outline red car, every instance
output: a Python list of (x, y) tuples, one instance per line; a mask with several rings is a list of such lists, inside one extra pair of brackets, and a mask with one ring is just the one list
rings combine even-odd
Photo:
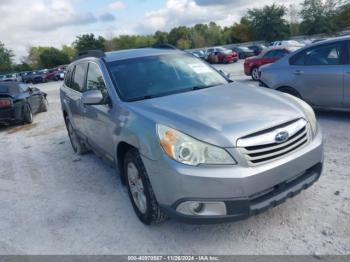
[(246, 59), (244, 63), (244, 71), (247, 76), (251, 76), (253, 80), (257, 81), (258, 79), (259, 81), (259, 72), (258, 70), (260, 66), (266, 64), (273, 63), (285, 55), (290, 53), (296, 50), (301, 47), (280, 47), (282, 48), (277, 48), (269, 49), (265, 50), (257, 56), (251, 57)]
[(206, 52), (206, 61), (208, 61), (210, 63), (226, 63), (237, 62), (238, 60), (238, 55), (236, 52), (232, 52), (231, 50), (223, 48), (224, 47), (212, 47), (214, 48), (209, 48)]
[(60, 73), (64, 71), (65, 70), (65, 66), (60, 66), (49, 70), (47, 74), (46, 75), (46, 80), (56, 81), (60, 80)]

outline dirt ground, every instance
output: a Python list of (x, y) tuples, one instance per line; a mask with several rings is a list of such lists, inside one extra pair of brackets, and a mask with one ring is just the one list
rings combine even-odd
[[(350, 113), (318, 112), (318, 118), (324, 135), (325, 145), (325, 163), (323, 175), (315, 185), (285, 203), (262, 214), (241, 222), (215, 225), (187, 225), (170, 220), (161, 225), (147, 227), (140, 223), (133, 211), (126, 190), (121, 184), (118, 173), (93, 155), (77, 156), (72, 151), (63, 122), (58, 94), (60, 83), (49, 83), (37, 86), (49, 94), (49, 111), (35, 116), (34, 124), (0, 128), (0, 254), (245, 254), (350, 254)], [(242, 74), (242, 63), (222, 67), (233, 74), (233, 78), (248, 84), (255, 84)]]

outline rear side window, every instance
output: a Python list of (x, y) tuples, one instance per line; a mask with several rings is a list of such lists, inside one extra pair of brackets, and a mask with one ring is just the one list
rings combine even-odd
[(274, 50), (267, 52), (264, 56), (264, 58), (270, 58), (275, 56), (274, 53), (275, 55), (275, 50)]
[(70, 86), (73, 90), (80, 92), (83, 92), (85, 84), (86, 74), (87, 68), (87, 64), (85, 63), (80, 63), (75, 66), (74, 72)]
[(342, 64), (341, 57), (342, 47), (341, 43), (331, 43), (333, 44), (322, 45), (310, 48), (302, 52), (297, 54), (290, 59), (290, 65), (303, 65), (307, 66), (324, 65), (338, 65)]

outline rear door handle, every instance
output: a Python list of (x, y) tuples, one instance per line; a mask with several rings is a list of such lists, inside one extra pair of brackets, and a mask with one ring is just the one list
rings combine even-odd
[(295, 75), (302, 75), (303, 73), (303, 71), (299, 70), (297, 70), (292, 73)]

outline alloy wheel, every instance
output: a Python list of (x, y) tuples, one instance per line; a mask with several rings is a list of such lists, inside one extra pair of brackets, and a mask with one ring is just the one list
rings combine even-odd
[(130, 162), (129, 162), (127, 166), (127, 177), (130, 190), (133, 200), (139, 211), (143, 214), (145, 214), (147, 210), (147, 199), (145, 194), (143, 182), (141, 177), (134, 163)]

